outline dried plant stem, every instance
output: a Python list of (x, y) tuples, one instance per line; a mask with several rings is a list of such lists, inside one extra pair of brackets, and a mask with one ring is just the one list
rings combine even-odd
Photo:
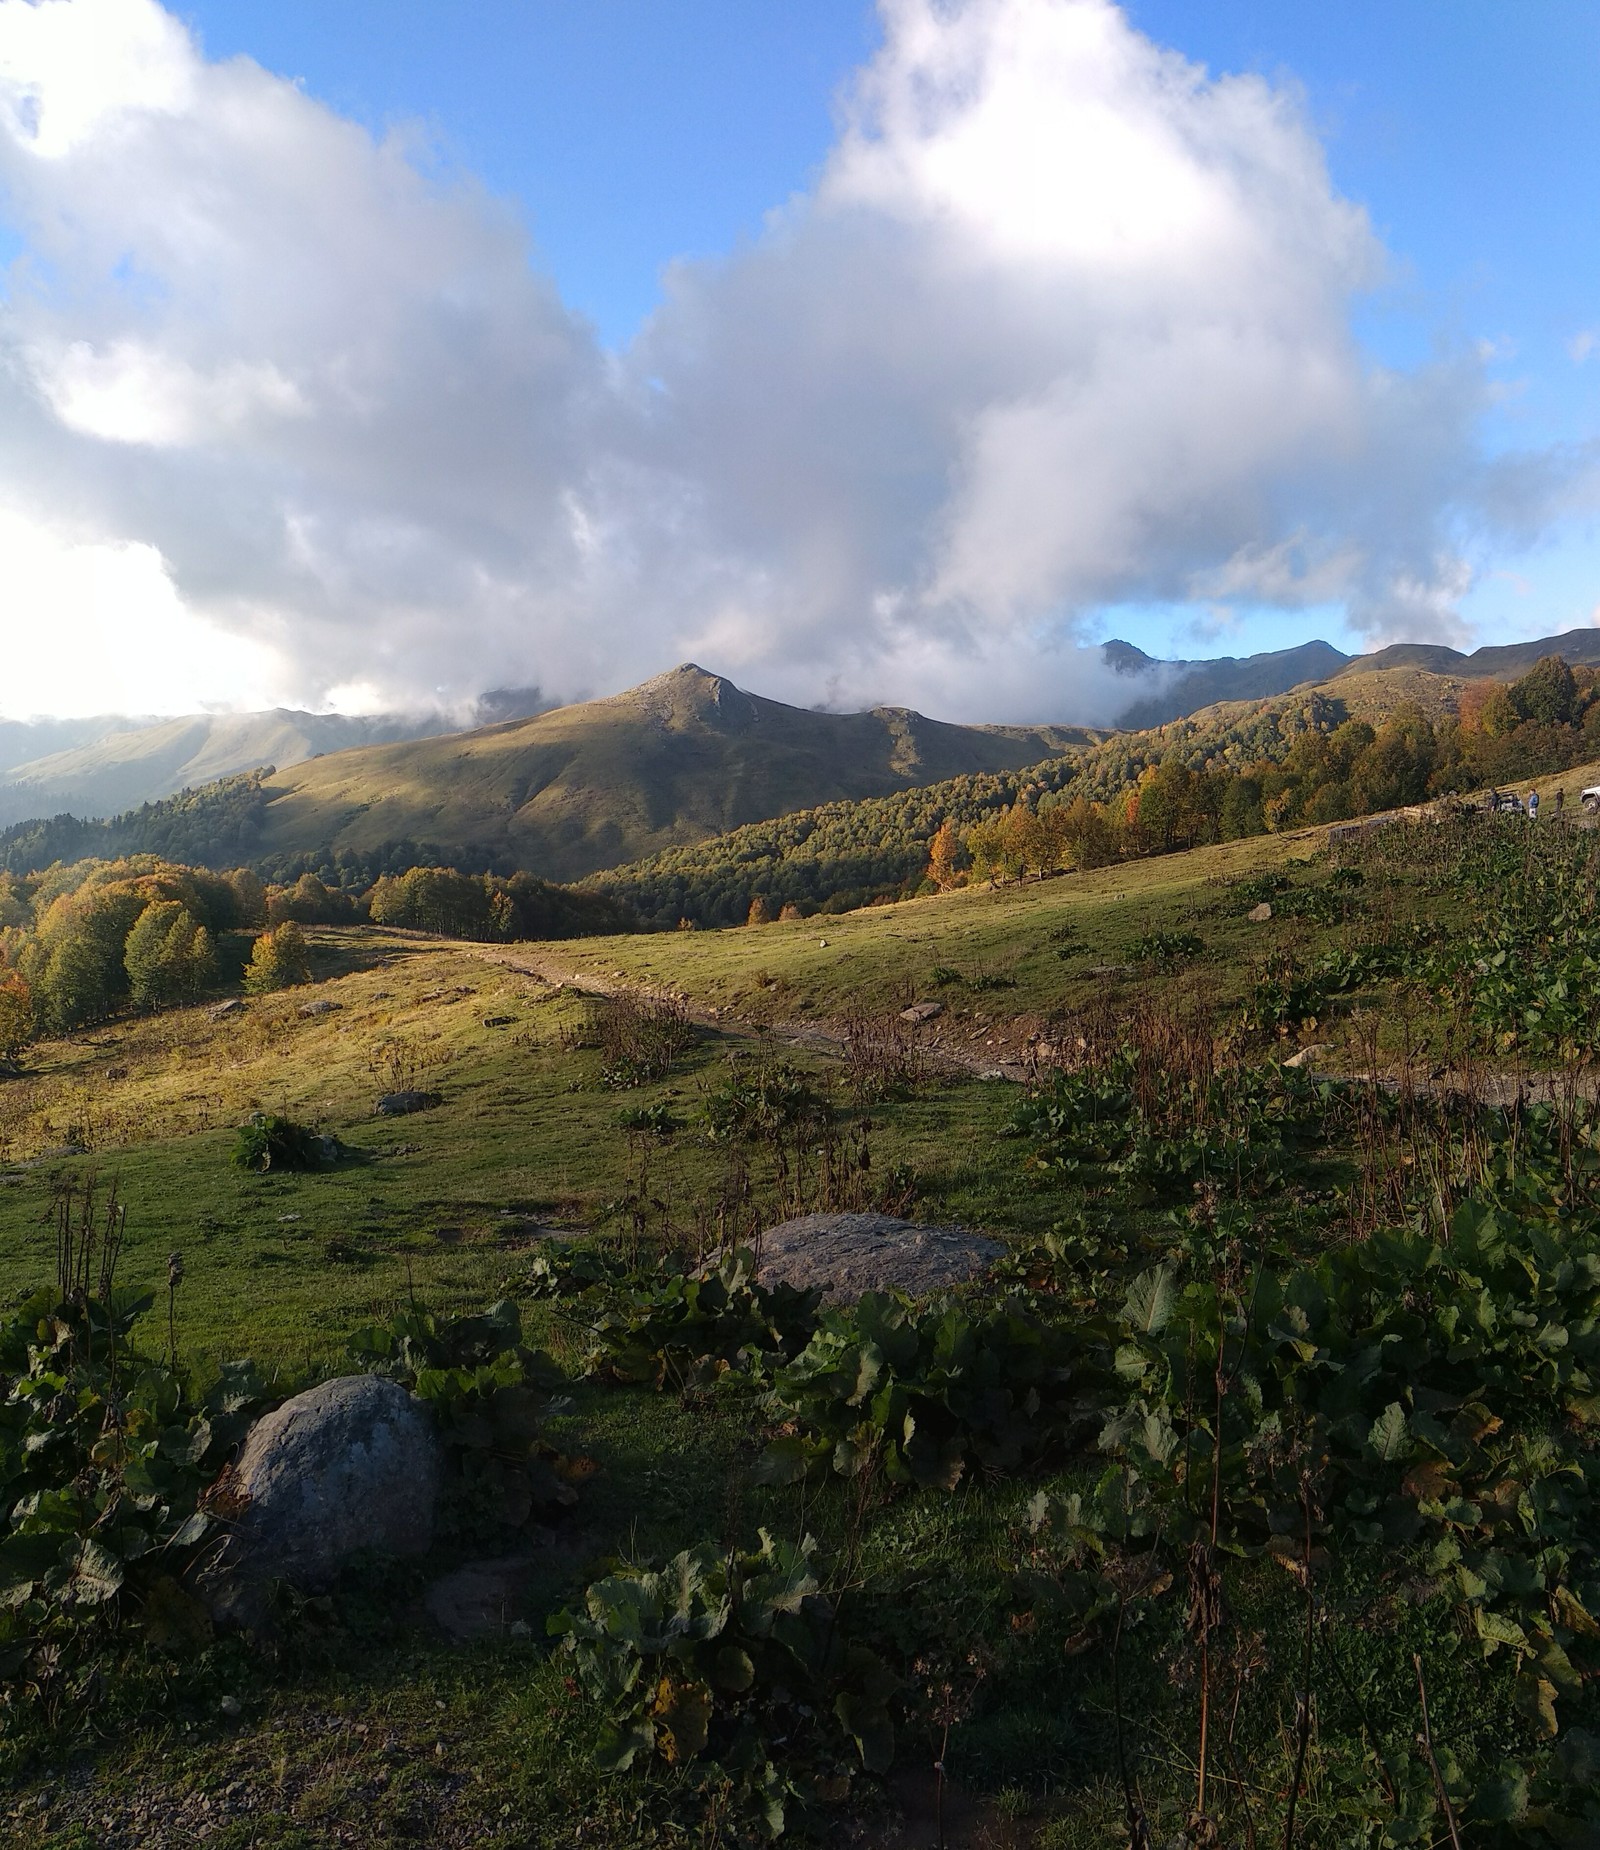
[(1453, 1850), (1461, 1850), (1461, 1842), (1457, 1822), (1434, 1751), (1421, 1653), (1414, 1653), (1413, 1658), (1421, 1706), (1422, 1728), (1418, 1739), (1424, 1750), (1441, 1806), (1443, 1810)]
[(1306, 1597), (1306, 1622), (1302, 1682), (1298, 1705), (1296, 1757), (1286, 1816), (1284, 1850), (1293, 1850), (1298, 1802), (1303, 1780), (1311, 1730), (1316, 1608), (1312, 1577), (1312, 1529), (1309, 1484), (1302, 1478), (1302, 1502), (1305, 1540), (1304, 1565)]

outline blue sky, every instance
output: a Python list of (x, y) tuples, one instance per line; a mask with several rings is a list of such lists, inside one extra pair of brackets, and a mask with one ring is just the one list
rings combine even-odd
[[(697, 575), (701, 616), (676, 607), (645, 619), (664, 653), (721, 647), (747, 681), (768, 664), (780, 690), (861, 697), (981, 687), (1010, 713), (1039, 678), (998, 667), (967, 677), (929, 664), (965, 619), (991, 627), (955, 646), (994, 656), (1036, 646), (1044, 663), (1061, 663), (1063, 642), (1121, 633), (1158, 653), (1241, 652), (1290, 645), (1318, 633), (1353, 650), (1416, 626), (1471, 645), (1592, 622), (1600, 601), (1591, 446), (1600, 435), (1600, 162), (1592, 126), (1600, 54), (1600, 10), (1578, 0), (1346, 0), (1335, 9), (1284, 0), (1131, 0), (1106, 38), (1104, 94), (1090, 82), (1072, 104), (1133, 119), (1147, 102), (1152, 61), (1167, 49), (1204, 68), (1201, 84), (1255, 72), (1295, 120), (1241, 126), (1230, 116), (1226, 83), (1206, 92), (1179, 131), (1202, 149), (1236, 134), (1243, 212), (1257, 215), (1292, 266), (1293, 231), (1278, 216), (1274, 175), (1308, 148), (1326, 162), (1328, 184), (1303, 180), (1312, 265), (1327, 264), (1289, 330), (1274, 322), (1263, 338), (1306, 342), (1305, 373), (1339, 365), (1331, 317), (1352, 333), (1369, 368), (1391, 369), (1418, 407), (1401, 431), (1418, 456), (1309, 487), (1320, 445), (1359, 426), (1375, 459), (1397, 445), (1374, 394), (1347, 380), (1348, 404), (1308, 408), (1282, 440), (1264, 441), (1253, 460), (1205, 458), (1203, 427), (1156, 419), (1144, 454), (1159, 459), (1166, 443), (1202, 471), (1233, 472), (1215, 505), (1198, 511), (1165, 483), (1154, 499), (1132, 464), (1122, 494), (1096, 517), (1140, 532), (1141, 563), (1133, 570), (1111, 546), (1055, 547), (1038, 534), (1084, 469), (1083, 435), (1040, 438), (1059, 485), (1018, 511), (1018, 487), (1033, 481), (1033, 451), (967, 488), (979, 467), (948, 433), (1005, 422), (1004, 406), (964, 392), (938, 401), (937, 360), (909, 402), (897, 386), (874, 422), (866, 413), (884, 363), (854, 353), (836, 381), (808, 375), (797, 362), (769, 416), (774, 446), (792, 445), (793, 467), (815, 502), (784, 532), (771, 505), (744, 506), (767, 409), (760, 366), (782, 373), (822, 309), (764, 335), (777, 344), (742, 372), (696, 343), (743, 355), (757, 303), (833, 302), (891, 287), (872, 259), (826, 275), (823, 246), (840, 174), (871, 189), (885, 165), (851, 158), (842, 110), (864, 66), (894, 85), (921, 57), (908, 24), (923, 0), (894, 0), (888, 13), (856, 0), (204, 0), (179, 11), (161, 54), (221, 93), (219, 65), (242, 53), (272, 80), (291, 79), (327, 122), (359, 125), (375, 140), (420, 123), (432, 141), (409, 143), (412, 169), (444, 196), (478, 182), (531, 231), (536, 266), (595, 341), (579, 368), (603, 368), (607, 352), (685, 411), (683, 441), (714, 447), (690, 465), (675, 451), (665, 505), (711, 507), (715, 530), (669, 569)], [(285, 565), (230, 585), (219, 561), (221, 508), (203, 533), (152, 507), (152, 445), (163, 465), (197, 449), (195, 381), (266, 380), (267, 399), (309, 421), (315, 381), (331, 375), (319, 325), (316, 365), (282, 331), (243, 329), (221, 360), (191, 309), (179, 333), (152, 326), (154, 301), (221, 300), (233, 283), (204, 278), (163, 233), (126, 261), (131, 286), (119, 320), (109, 273), (66, 283), (50, 267), (104, 261), (102, 251), (62, 255), (42, 230), (78, 207), (62, 180), (38, 205), (27, 203), (28, 173), (0, 183), (0, 257), (51, 280), (32, 307), (26, 351), (74, 355), (41, 388), (79, 449), (58, 478), (75, 495), (86, 481), (86, 506), (48, 544), (104, 527), (103, 548), (148, 546), (179, 608), (233, 640), (246, 630), (239, 610), (269, 611), (247, 627), (251, 647), (277, 636), (301, 683), (319, 622), (320, 647), (396, 602), (394, 583), (378, 584), (369, 537), (376, 526), (405, 524), (442, 584), (507, 583), (507, 612), (475, 630), (472, 671), (588, 689), (603, 678), (597, 657), (558, 637), (553, 607), (540, 604), (538, 570), (457, 525), (442, 539), (433, 488), (388, 479), (355, 509), (348, 475), (305, 488), (347, 437), (288, 459), (239, 439), (239, 484), (231, 508), (281, 469), (269, 505), (286, 518), (302, 594), (313, 569), (326, 615), (306, 617)], [(1074, 0), (970, 0), (934, 15), (944, 38), (937, 78), (953, 118), (964, 105), (950, 58), (970, 54), (976, 68), (994, 49), (974, 30), (962, 38), (958, 16), (988, 18), (991, 38), (1040, 30)], [(623, 516), (584, 499), (598, 469), (585, 449), (557, 490), (587, 572)], [(862, 405), (863, 422), (840, 480), (812, 479), (832, 438), (783, 397)], [(366, 682), (341, 657), (303, 697), (348, 700), (392, 693), (410, 673)], [(786, 572), (838, 575), (830, 613), (803, 598), (754, 609)], [(1044, 398), (1083, 361), (1044, 350), (1012, 400)], [(462, 694), (419, 616), (415, 674), (444, 695)], [(473, 261), (496, 262), (489, 208), (460, 208)], [(1378, 260), (1342, 249), (1339, 210), (1365, 210)], [(615, 555), (660, 576), (660, 520), (649, 539), (628, 533)], [(234, 133), (199, 90), (185, 145)], [(833, 502), (872, 503), (877, 524), (869, 534), (828, 525)], [(886, 225), (923, 211), (929, 196), (917, 174), (883, 209)], [(876, 656), (855, 648), (851, 612), (869, 604), (881, 634)], [(80, 12), (153, 13), (149, 0), (52, 0)], [(165, 405), (152, 425), (123, 427), (159, 372)], [(890, 420), (883, 471), (868, 488), (855, 469)], [(343, 345), (360, 344), (358, 280), (331, 312), (347, 316)], [(897, 174), (944, 158), (913, 131)], [(459, 594), (440, 589), (434, 628), (459, 627)], [(992, 160), (980, 184), (993, 187), (993, 214), (1004, 216), (1008, 178)], [(468, 286), (429, 276), (433, 317)], [(304, 537), (346, 522), (311, 568)], [(974, 557), (984, 546), (1024, 560), (1015, 572)], [(983, 226), (982, 186), (955, 189)], [(874, 118), (867, 139), (891, 150), (895, 132)], [(657, 463), (633, 438), (626, 469)], [(663, 276), (678, 264), (680, 286), (663, 309)], [(1269, 403), (1272, 388), (1241, 387), (1246, 405)], [(1095, 429), (1115, 424), (1115, 403), (1099, 408)], [(1142, 560), (1173, 545), (1174, 556), (1146, 570)], [(986, 366), (970, 341), (963, 350), (977, 374)], [(1161, 123), (1140, 118), (1139, 133), (1159, 137)]]

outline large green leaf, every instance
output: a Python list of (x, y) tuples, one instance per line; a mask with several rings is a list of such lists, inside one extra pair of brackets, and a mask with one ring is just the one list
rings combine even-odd
[(1132, 1329), (1147, 1335), (1158, 1335), (1169, 1323), (1178, 1298), (1175, 1266), (1169, 1263), (1148, 1270), (1137, 1277), (1128, 1292), (1123, 1308), (1124, 1319)]

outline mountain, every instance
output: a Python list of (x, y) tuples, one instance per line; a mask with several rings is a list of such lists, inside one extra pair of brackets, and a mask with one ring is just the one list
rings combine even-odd
[(1223, 657), (1206, 660), (1158, 660), (1128, 642), (1113, 640), (1103, 644), (1102, 657), (1118, 676), (1130, 681), (1130, 699), (1115, 715), (1116, 728), (1137, 730), (1161, 725), (1222, 702), (1271, 698), (1307, 683), (1323, 680), (1340, 671), (1352, 659), (1325, 641), (1315, 640), (1287, 650), (1261, 653), (1243, 658)]
[(1581, 628), (1550, 637), (1515, 644), (1482, 646), (1468, 655), (1442, 645), (1398, 644), (1349, 660), (1345, 672), (1409, 666), (1468, 679), (1495, 678), (1513, 679), (1524, 673), (1546, 656), (1560, 654), (1572, 665), (1600, 665), (1600, 628)]
[(1011, 770), (1083, 747), (1100, 736), (1082, 729), (951, 725), (896, 707), (846, 714), (804, 710), (749, 694), (719, 675), (688, 663), (625, 693), (453, 736), (360, 748), (305, 762), (268, 780), (259, 857), (281, 863), (349, 851), (365, 855), (402, 840), (470, 860), (512, 861), (547, 878), (567, 880), (755, 821), (838, 799), (883, 795), (962, 774)]
[(13, 720), (0, 718), (0, 781), (14, 769), (44, 755), (66, 752), (101, 739), (111, 732), (147, 722), (136, 722), (123, 717), (102, 715), (94, 718)]
[[(74, 721), (0, 722), (0, 824), (64, 812), (84, 817), (106, 817), (261, 766), (289, 768), (321, 754), (373, 744), (411, 740), (451, 730), (456, 723), (440, 713), (366, 717), (276, 709), (258, 713), (193, 715), (147, 722), (116, 717)], [(510, 719), (539, 709), (538, 689), (497, 690), (478, 703), (483, 718)]]
[(1126, 731), (1148, 728), (1195, 715), (1220, 703), (1266, 699), (1341, 676), (1410, 668), (1459, 679), (1516, 678), (1546, 655), (1561, 654), (1572, 664), (1600, 664), (1600, 628), (1584, 628), (1533, 641), (1482, 647), (1468, 654), (1443, 645), (1402, 643), (1353, 658), (1320, 639), (1283, 651), (1193, 661), (1156, 659), (1126, 641), (1110, 640), (1102, 646), (1102, 657), (1117, 675), (1130, 681), (1130, 699), (1115, 715), (1115, 726)]

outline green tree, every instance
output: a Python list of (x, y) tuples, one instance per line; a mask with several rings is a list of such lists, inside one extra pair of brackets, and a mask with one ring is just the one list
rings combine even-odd
[(144, 909), (127, 938), (124, 955), (132, 999), (137, 1007), (154, 1009), (192, 1000), (216, 980), (216, 961), (210, 933), (179, 901), (156, 901)]
[(0, 1060), (13, 1064), (31, 1042), (34, 1030), (34, 1010), (32, 994), (26, 982), (18, 972), (0, 976)]
[(1510, 702), (1521, 720), (1551, 726), (1569, 726), (1578, 714), (1578, 687), (1573, 670), (1560, 655), (1543, 657), (1526, 675), (1511, 685), (1509, 692)]
[(244, 987), (250, 994), (261, 994), (310, 981), (309, 958), (304, 932), (297, 922), (290, 920), (264, 932), (255, 940), (249, 965), (244, 978)]

